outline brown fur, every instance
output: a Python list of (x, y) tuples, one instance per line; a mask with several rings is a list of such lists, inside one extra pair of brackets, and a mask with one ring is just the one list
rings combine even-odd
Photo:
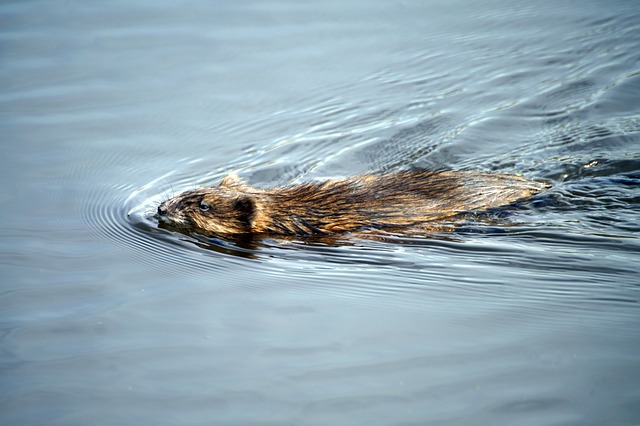
[(534, 195), (546, 188), (546, 184), (510, 175), (481, 173), (469, 171), (404, 171), (390, 174), (369, 175), (280, 187), (263, 190), (251, 187), (234, 175), (226, 176), (217, 187), (207, 187), (185, 192), (162, 203), (158, 208), (158, 218), (166, 224), (211, 234), (226, 235), (235, 234), (328, 235), (374, 228), (394, 230), (421, 227), (427, 229), (429, 222), (454, 218), (464, 213), (500, 207)]

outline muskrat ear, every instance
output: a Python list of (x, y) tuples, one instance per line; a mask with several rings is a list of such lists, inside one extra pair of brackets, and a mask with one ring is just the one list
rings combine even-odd
[(244, 195), (234, 201), (233, 208), (238, 213), (238, 217), (241, 222), (249, 227), (250, 227), (255, 211), (255, 202), (250, 196)]
[(245, 185), (245, 181), (240, 178), (235, 172), (232, 172), (222, 179), (219, 185), (219, 186), (223, 187), (225, 186), (229, 187), (236, 186), (240, 186)]

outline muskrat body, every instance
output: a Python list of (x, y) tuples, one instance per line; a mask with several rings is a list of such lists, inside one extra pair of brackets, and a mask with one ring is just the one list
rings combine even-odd
[(470, 171), (440, 171), (409, 170), (387, 174), (374, 174), (271, 188), (264, 190), (251, 187), (233, 174), (225, 177), (217, 187), (207, 187), (185, 192), (160, 204), (156, 214), (160, 221), (174, 227), (215, 235), (256, 234), (304, 235), (327, 235), (372, 229), (397, 230), (422, 227), (427, 228), (429, 223), (455, 218), (464, 214), (504, 206), (534, 195), (546, 188), (546, 184), (511, 175), (483, 173)]

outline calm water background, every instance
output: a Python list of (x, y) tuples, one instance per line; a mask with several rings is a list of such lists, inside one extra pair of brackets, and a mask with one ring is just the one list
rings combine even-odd
[[(0, 323), (0, 423), (8, 425), (214, 424), (591, 425), (640, 425), (640, 4), (636, 1), (301, 1), (161, 2), (4, 1), (0, 7), (1, 252)], [(152, 214), (158, 202), (179, 191), (214, 182), (232, 170), (259, 187), (380, 170), (397, 170), (411, 165), (515, 173), (553, 183), (551, 191), (490, 223), (471, 223), (453, 234), (374, 241), (346, 237), (339, 242), (265, 240), (246, 245), (159, 230)]]

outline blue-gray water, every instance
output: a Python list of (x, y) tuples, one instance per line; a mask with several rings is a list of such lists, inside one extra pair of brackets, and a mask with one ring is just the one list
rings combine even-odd
[[(53, 1), (4, 1), (0, 7), (0, 128), (2, 140), (0, 210), (0, 423), (4, 425), (251, 425), (640, 425), (640, 6), (636, 0), (592, 1), (238, 1), (71, 2)], [(456, 232), (377, 241), (348, 237), (336, 242), (266, 239), (250, 245), (172, 233), (158, 228), (152, 214), (159, 201), (188, 188), (214, 183), (231, 170), (260, 187), (381, 170), (396, 170), (412, 166), (516, 173), (553, 184), (546, 194), (488, 222), (469, 223)]]

